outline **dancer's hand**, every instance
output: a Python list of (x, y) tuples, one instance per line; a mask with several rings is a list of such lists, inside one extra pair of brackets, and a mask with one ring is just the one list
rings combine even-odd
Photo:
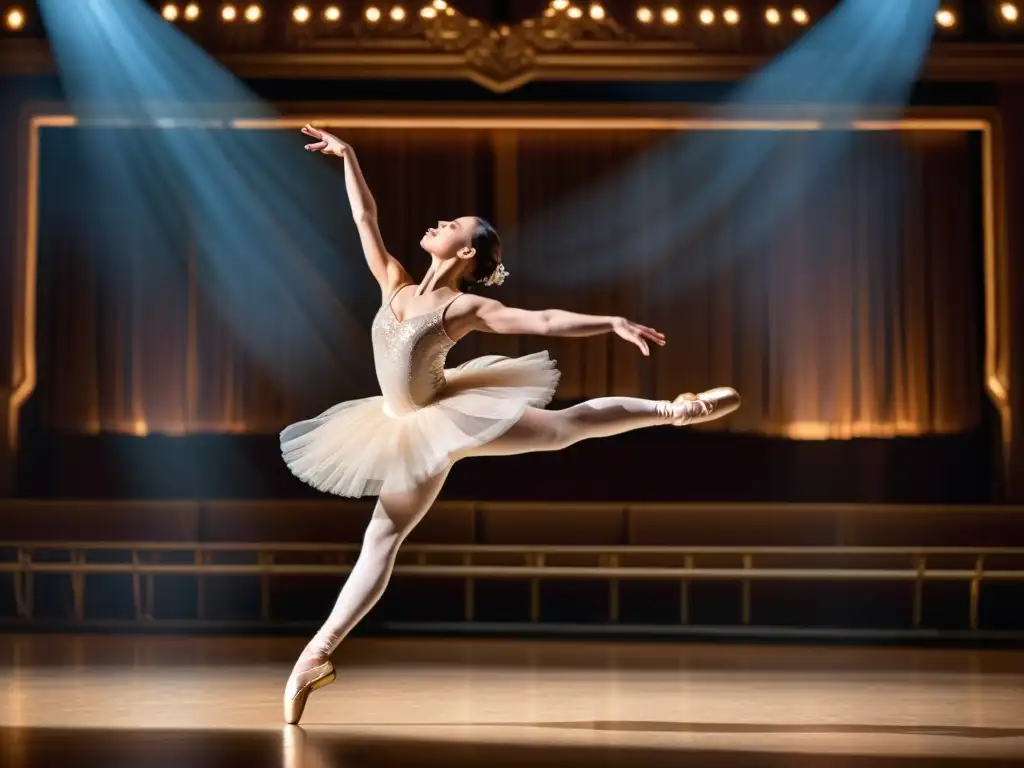
[(343, 157), (352, 149), (349, 145), (332, 134), (313, 127), (312, 125), (307, 125), (300, 130), (305, 135), (315, 140), (315, 142), (304, 146), (306, 150), (312, 152), (320, 152), (321, 154), (332, 155), (339, 157)]
[(616, 318), (613, 323), (613, 330), (620, 337), (638, 347), (645, 357), (650, 355), (648, 340), (662, 347), (666, 342), (664, 334), (652, 328), (637, 324), (622, 318)]

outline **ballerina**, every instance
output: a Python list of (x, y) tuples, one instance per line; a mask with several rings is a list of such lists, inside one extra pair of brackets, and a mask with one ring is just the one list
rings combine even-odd
[(491, 225), (479, 217), (465, 216), (428, 228), (419, 244), (431, 255), (431, 266), (419, 284), (385, 248), (378, 226), (376, 206), (351, 147), (334, 135), (307, 125), (301, 131), (313, 140), (305, 149), (344, 158), (346, 188), (366, 260), (381, 290), (382, 304), (372, 323), (372, 346), (381, 395), (338, 404), (316, 418), (287, 426), (280, 435), (282, 455), (292, 474), (321, 491), (346, 497), (379, 496), (358, 557), (327, 620), (303, 650), (288, 679), (284, 695), (284, 717), (289, 724), (299, 723), (309, 694), (336, 679), (330, 655), (380, 598), (389, 580), (400, 545), (434, 502), (452, 466), (462, 458), (560, 450), (577, 442), (659, 425), (683, 426), (717, 419), (739, 408), (737, 391), (724, 386), (697, 394), (686, 393), (669, 402), (616, 396), (595, 399), (561, 410), (547, 410), (560, 376), (547, 351), (516, 358), (485, 356), (448, 370), (444, 366), (447, 352), (471, 331), (579, 338), (614, 333), (649, 356), (651, 344), (665, 345), (663, 333), (620, 317), (591, 316), (559, 310), (527, 311), (466, 291), (472, 285), (501, 285), (509, 274), (502, 263), (499, 237)]

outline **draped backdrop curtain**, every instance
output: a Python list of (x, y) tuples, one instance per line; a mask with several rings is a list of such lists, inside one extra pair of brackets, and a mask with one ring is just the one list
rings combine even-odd
[[(613, 394), (661, 398), (724, 383), (740, 389), (745, 405), (732, 419), (704, 427), (801, 438), (914, 435), (968, 431), (979, 422), (983, 399), (981, 360), (982, 323), (978, 148), (975, 136), (957, 132), (882, 132), (844, 135), (842, 149), (823, 167), (814, 166), (840, 137), (823, 132), (774, 135), (768, 155), (735, 190), (697, 217), (686, 217), (706, 200), (708, 178), (681, 178), (673, 163), (648, 162), (637, 180), (637, 159), (665, 150), (666, 132), (631, 130), (359, 130), (347, 131), (378, 202), (383, 235), (391, 250), (419, 277), (428, 261), (415, 245), (425, 228), (440, 219), (475, 213), (491, 218), (509, 237), (504, 259), (512, 276), (494, 297), (532, 309), (552, 307), (629, 317), (664, 330), (670, 342), (647, 359), (616, 337), (568, 340), (474, 335), (456, 348), (451, 363), (484, 353), (519, 354), (547, 348), (563, 372), (558, 398), (570, 400)], [(274, 367), (273, 372), (226, 321), (197, 248), (195, 205), (171, 186), (148, 192), (161, 200), (157, 222), (122, 220), (85, 168), (79, 128), (44, 135), (40, 200), (39, 411), (47, 428), (64, 431), (184, 434), (203, 432), (272, 432), (341, 400), (375, 394), (367, 335), (380, 295), (365, 271), (345, 198), (341, 161), (321, 157), (333, 173), (309, 194), (314, 221), (350, 270), (344, 281), (310, 283), (310, 291), (333, 293), (353, 322), (326, 329), (328, 348), (352, 353), (345, 361), (324, 352), (321, 366)], [(567, 247), (576, 231), (586, 244), (598, 222), (617, 220), (617, 236), (594, 251)], [(283, 331), (274, 338), (282, 357), (308, 340), (282, 318)], [(107, 228), (123, 232), (117, 252), (97, 233)], [(591, 204), (570, 205), (597, 185), (605, 191)], [(570, 213), (548, 228), (544, 217), (562, 209)], [(315, 282), (315, 269), (294, 278)], [(695, 130), (691, 142), (710, 141)]]

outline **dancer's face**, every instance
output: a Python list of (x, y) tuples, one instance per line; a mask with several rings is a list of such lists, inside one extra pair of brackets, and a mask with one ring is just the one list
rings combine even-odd
[(472, 245), (472, 236), (477, 224), (475, 216), (467, 216), (449, 221), (438, 221), (435, 227), (428, 228), (420, 242), (421, 247), (433, 256), (440, 259), (462, 258), (469, 259), (475, 255)]

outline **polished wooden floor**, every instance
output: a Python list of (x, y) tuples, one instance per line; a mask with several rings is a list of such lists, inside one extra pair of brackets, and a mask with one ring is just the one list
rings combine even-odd
[(1016, 653), (844, 648), (548, 643), (496, 641), (350, 641), (337, 655), (339, 681), (311, 697), (302, 729), (281, 725), (281, 686), (302, 640), (0, 636), (0, 765), (10, 768), (68, 765), (334, 768), (383, 765), (512, 766), (784, 766), (1024, 765), (1024, 655)]

